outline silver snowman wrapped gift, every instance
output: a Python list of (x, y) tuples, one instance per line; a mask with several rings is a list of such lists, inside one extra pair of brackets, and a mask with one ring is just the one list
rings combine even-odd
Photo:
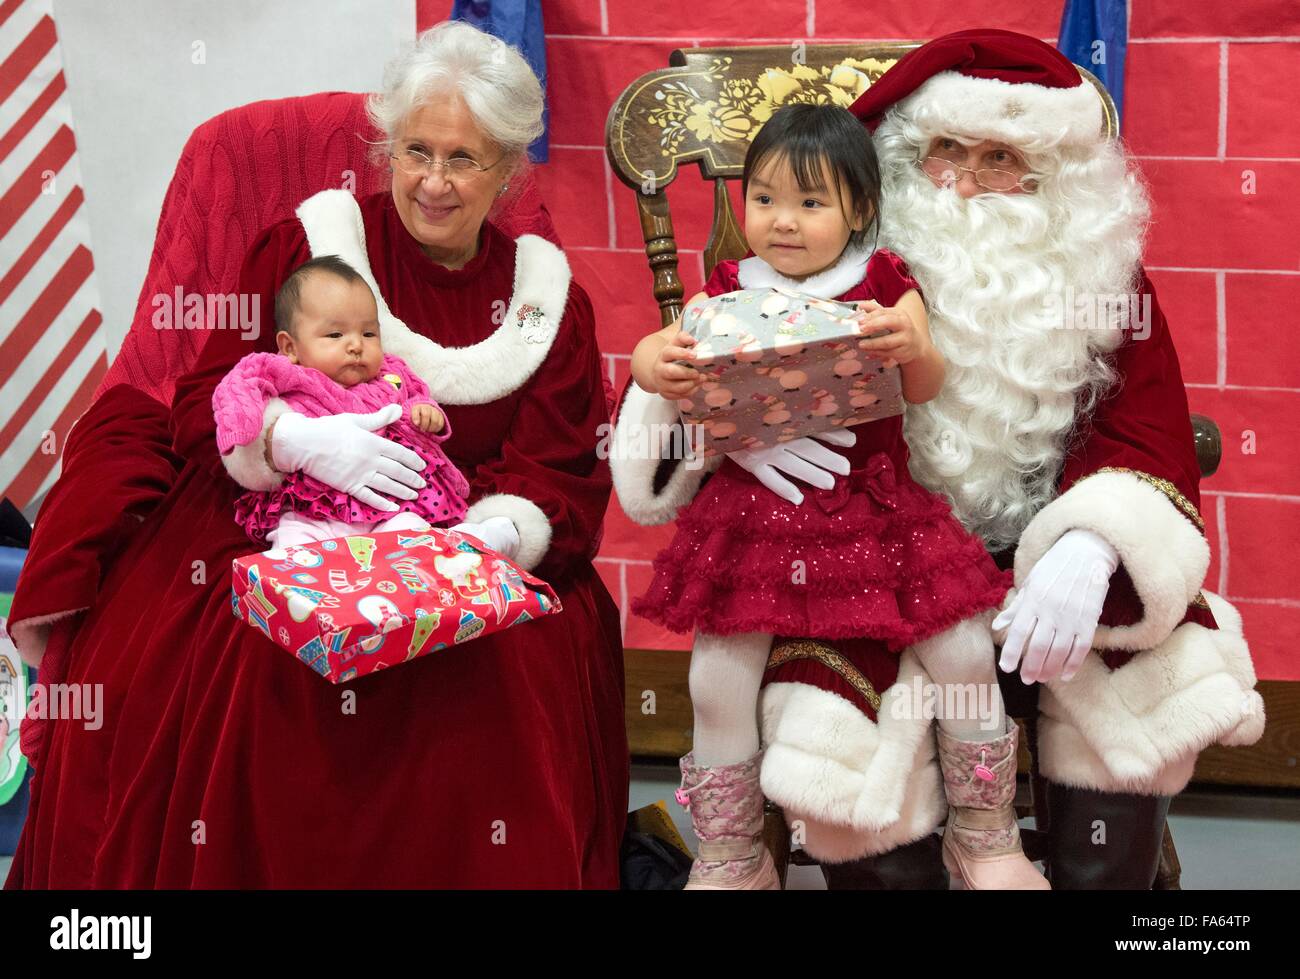
[(857, 344), (880, 333), (865, 334), (854, 304), (826, 300), (779, 288), (746, 289), (713, 297), (687, 308), (680, 329), (697, 339), (695, 367), (711, 376), (689, 397), (677, 401), (692, 444), (704, 456), (772, 445), (840, 427), (853, 426), (903, 413), (900, 371), (868, 356)]

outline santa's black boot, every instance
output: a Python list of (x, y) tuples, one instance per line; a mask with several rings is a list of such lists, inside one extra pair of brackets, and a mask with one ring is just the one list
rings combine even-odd
[(1158, 869), (1165, 822), (1172, 797), (1117, 794), (1048, 783), (1049, 826), (1047, 863), (1049, 879), (1054, 890), (1147, 890), (1151, 888)]
[(947, 873), (943, 865), (940, 836), (932, 834), (919, 840), (879, 855), (839, 864), (822, 864), (821, 868), (828, 890), (947, 890), (949, 885)]

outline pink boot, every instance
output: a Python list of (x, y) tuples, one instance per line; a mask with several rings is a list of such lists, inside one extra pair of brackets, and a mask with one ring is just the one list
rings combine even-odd
[(1019, 889), (1050, 889), (1050, 885), (1023, 853), (1012, 803), (1015, 796), (1018, 730), (1009, 718), (1007, 733), (992, 741), (961, 741), (947, 735), (941, 728), (938, 733), (939, 756), (950, 810), (943, 840), (943, 859), (957, 889), (994, 890)]
[(772, 858), (762, 840), (763, 816), (763, 797), (759, 785), (761, 752), (752, 758), (732, 765), (709, 768), (696, 767), (692, 753), (680, 759), (683, 783), (676, 795), (677, 801), (690, 810), (694, 830), (699, 842), (698, 858), (694, 861), (685, 889), (779, 890), (779, 882)]

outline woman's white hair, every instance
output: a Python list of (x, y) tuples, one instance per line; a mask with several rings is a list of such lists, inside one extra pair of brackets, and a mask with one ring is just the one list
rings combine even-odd
[(519, 51), (499, 39), (460, 21), (446, 21), (422, 33), (411, 48), (387, 64), (382, 91), (367, 98), (367, 109), (372, 122), (385, 136), (383, 150), (387, 154), (404, 119), (417, 107), (435, 97), (455, 93), (461, 96), (478, 126), (507, 156), (524, 163), (527, 148), (543, 131), (543, 87)]
[(1137, 292), (1150, 204), (1144, 187), (1119, 144), (1109, 141), (1076, 148), (1052, 139), (1017, 147), (1039, 179), (1034, 194), (982, 194), (966, 199), (934, 187), (917, 165), (935, 136), (946, 136), (939, 113), (910, 115), (891, 109), (875, 133), (883, 183), (882, 242), (906, 259), (925, 296), (933, 339), (949, 364), (945, 387), (933, 401), (908, 406), (905, 422), (913, 475), (925, 486), (948, 495), (958, 519), (996, 548), (1014, 543), (1033, 515), (1053, 498), (1068, 441), (1117, 380), (1111, 359), (1128, 319), (1121, 310), (1080, 330), (1064, 317), (1070, 298), (1125, 295)]

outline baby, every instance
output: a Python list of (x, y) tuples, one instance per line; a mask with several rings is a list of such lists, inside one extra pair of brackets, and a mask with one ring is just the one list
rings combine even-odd
[(351, 266), (336, 256), (321, 256), (304, 263), (288, 277), (274, 300), (278, 354), (254, 353), (244, 357), (222, 380), (212, 396), (219, 450), (224, 454), (261, 436), (265, 408), (272, 398), (280, 398), (298, 413), (310, 418), (349, 412), (369, 413), (389, 407), (394, 420), (378, 433), (418, 454), (427, 463), (420, 475), (427, 484), (415, 500), (396, 500), (398, 512), (386, 512), (299, 471), (287, 473), (280, 487), (265, 491), (247, 491), (236, 500), (235, 517), (253, 541), (279, 549), (350, 534), (397, 530), (421, 532), (433, 525), (447, 526), (464, 517), (469, 485), (438, 445), (452, 434), (445, 416), (432, 399), (425, 383), (400, 359), (382, 353), (376, 299), (364, 279)]

